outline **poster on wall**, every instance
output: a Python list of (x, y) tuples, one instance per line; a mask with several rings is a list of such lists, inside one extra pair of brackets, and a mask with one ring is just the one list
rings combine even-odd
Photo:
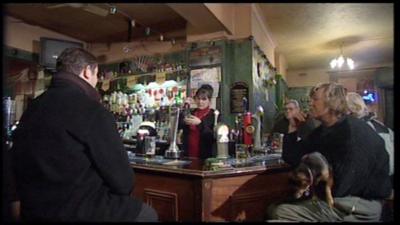
[(191, 70), (190, 73), (190, 92), (192, 97), (200, 86), (204, 84), (208, 84), (212, 86), (213, 88), (213, 97), (218, 97), (219, 93), (219, 89), (221, 78), (221, 67), (215, 67), (211, 68), (206, 68)]
[(193, 67), (196, 66), (204, 66), (209, 65), (220, 64), (222, 61), (222, 48), (218, 46), (210, 46), (212, 47), (207, 47), (199, 48), (194, 50), (189, 53), (189, 65)]
[[(232, 86), (230, 92), (230, 109), (231, 113), (244, 113), (247, 108), (248, 110), (249, 106), (249, 89), (248, 85), (244, 82), (239, 81), (241, 82), (235, 82)], [(243, 98), (247, 98), (247, 105), (243, 105)]]

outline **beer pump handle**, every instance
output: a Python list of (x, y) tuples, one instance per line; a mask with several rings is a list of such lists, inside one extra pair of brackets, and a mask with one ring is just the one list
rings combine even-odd
[(260, 133), (262, 134), (263, 127), (263, 123), (264, 109), (260, 104), (257, 108), (257, 114), (259, 115), (260, 125)]
[(218, 110), (215, 110), (214, 113), (215, 117), (214, 118), (214, 127), (217, 127), (218, 119), (218, 117), (220, 113)]
[(243, 97), (242, 101), (243, 105), (244, 113), (248, 112), (249, 108), (248, 110), (248, 99), (245, 97)]

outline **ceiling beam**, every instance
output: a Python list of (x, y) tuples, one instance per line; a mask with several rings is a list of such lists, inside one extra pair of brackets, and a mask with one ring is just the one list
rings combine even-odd
[[(89, 42), (90, 43), (94, 44), (95, 43), (112, 43), (127, 42), (126, 38), (127, 36), (127, 32), (123, 32), (123, 33), (114, 34), (113, 36), (107, 37), (106, 37)], [(181, 29), (172, 31), (163, 34), (164, 38), (164, 41), (170, 41), (173, 39), (178, 40), (182, 40), (186, 39), (186, 30), (184, 29)], [(159, 34), (153, 33), (148, 36), (144, 35), (132, 35), (132, 39), (128, 42), (147, 41), (155, 41), (159, 40), (160, 36)], [(143, 31), (142, 33), (144, 33), (144, 28)]]
[(215, 32), (223, 30), (230, 32), (215, 16), (202, 2), (197, 4), (166, 4), (175, 11), (181, 16), (187, 20), (189, 24), (197, 30), (204, 33), (211, 32)]

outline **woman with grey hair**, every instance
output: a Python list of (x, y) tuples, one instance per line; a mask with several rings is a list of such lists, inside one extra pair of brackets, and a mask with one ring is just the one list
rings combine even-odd
[(357, 93), (353, 92), (349, 92), (346, 96), (346, 98), (350, 114), (355, 116), (358, 118), (364, 118), (362, 117), (369, 115), (367, 114), (372, 114), (374, 113), (369, 113), (368, 107), (366, 105), (364, 101), (361, 96)]

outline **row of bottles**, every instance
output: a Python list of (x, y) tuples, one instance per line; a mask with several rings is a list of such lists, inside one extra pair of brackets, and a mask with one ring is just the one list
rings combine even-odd
[(114, 107), (118, 107), (129, 104), (130, 105), (139, 103), (147, 107), (153, 107), (158, 108), (162, 106), (165, 106), (177, 104), (179, 105), (182, 104), (182, 100), (186, 98), (186, 85), (163, 88), (156, 85), (152, 81), (147, 87), (141, 84), (138, 84), (133, 87), (136, 90), (129, 92), (125, 92), (120, 90), (107, 93), (103, 93), (103, 102), (109, 103), (111, 112), (118, 111), (118, 108), (112, 108)]
[(141, 92), (130, 94), (119, 92), (113, 92), (109, 95), (105, 94), (102, 99), (102, 103), (109, 111), (113, 113), (117, 122), (117, 127), (121, 137), (124, 139), (131, 139), (135, 136), (140, 124), (144, 121), (154, 122), (158, 135), (158, 139), (163, 140), (168, 140), (169, 120), (169, 116), (170, 108), (176, 106), (182, 107), (186, 95), (184, 88), (178, 87), (176, 91), (171, 92), (171, 95), (164, 94), (160, 99), (156, 99), (154, 95), (149, 94), (151, 90), (147, 92)]
[(126, 62), (120, 64), (118, 69), (111, 70), (106, 68), (104, 69), (100, 69), (98, 76), (100, 81), (107, 80), (119, 77), (127, 76), (137, 74), (135, 75), (140, 75), (144, 73), (168, 73), (185, 74), (187, 70), (187, 65), (184, 63), (174, 63), (154, 64), (150, 64), (146, 65), (146, 63), (142, 62), (137, 65), (139, 63), (133, 63)]

